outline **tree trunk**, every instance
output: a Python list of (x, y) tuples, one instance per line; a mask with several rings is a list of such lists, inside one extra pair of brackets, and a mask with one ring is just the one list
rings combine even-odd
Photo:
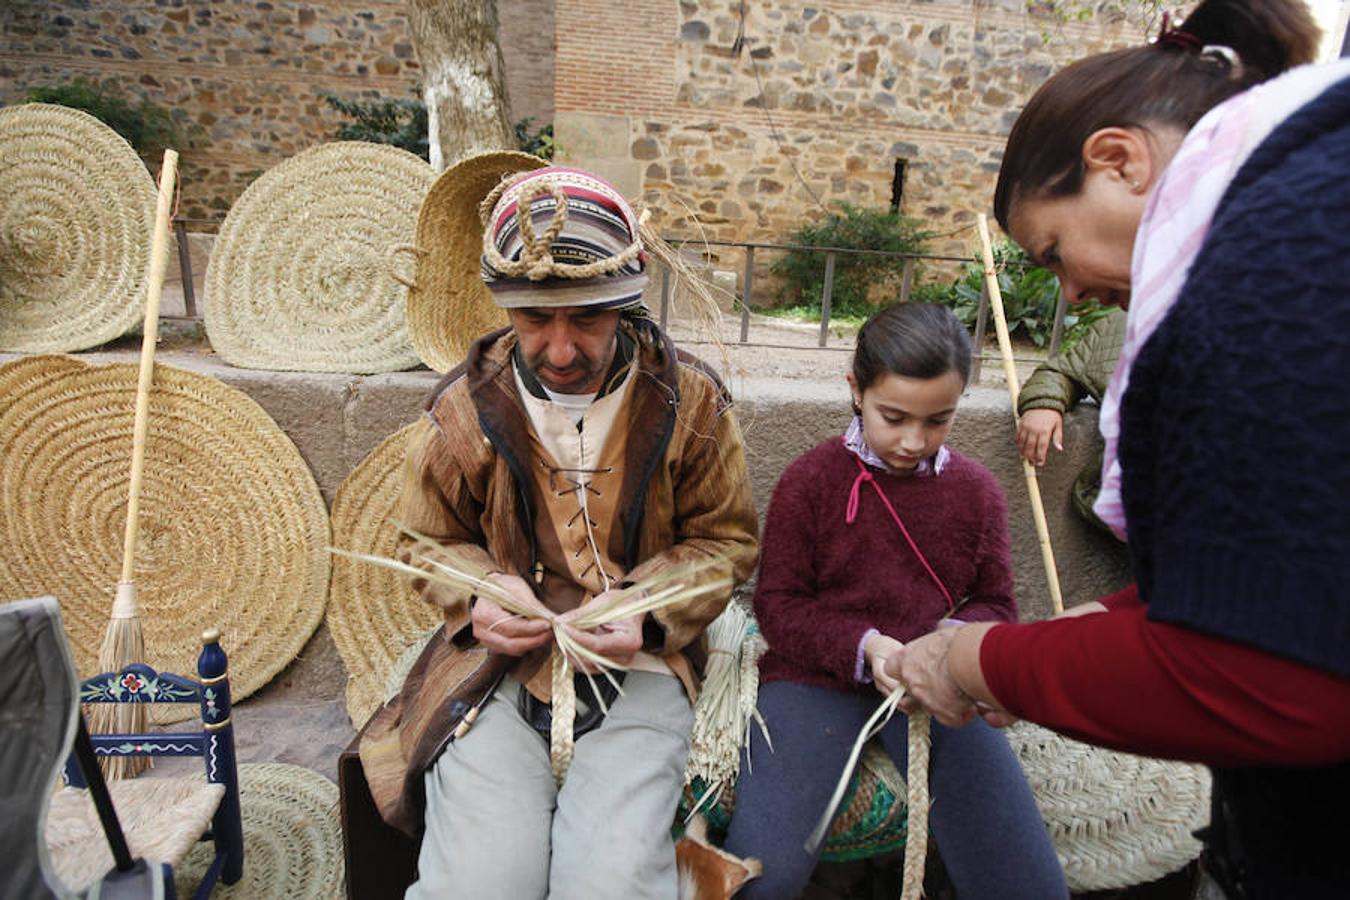
[(430, 162), (438, 172), (469, 156), (486, 151), (509, 149), (514, 146), (502, 55), (497, 40), (498, 21), (496, 0), (409, 0), (413, 38), (423, 70), (423, 95), (428, 113)]

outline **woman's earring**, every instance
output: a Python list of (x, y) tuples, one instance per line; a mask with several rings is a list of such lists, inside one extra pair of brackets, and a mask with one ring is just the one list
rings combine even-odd
[(1130, 183), (1130, 187), (1132, 192), (1139, 193), (1141, 186), (1140, 181), (1131, 179)]

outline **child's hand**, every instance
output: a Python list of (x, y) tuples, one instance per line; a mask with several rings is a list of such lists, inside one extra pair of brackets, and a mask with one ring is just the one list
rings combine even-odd
[(1054, 446), (1056, 450), (1063, 451), (1063, 416), (1059, 411), (1047, 408), (1037, 408), (1026, 411), (1019, 419), (1016, 440), (1020, 453), (1026, 461), (1038, 466), (1044, 465), (1050, 445)]
[(886, 661), (894, 653), (903, 648), (903, 644), (895, 639), (878, 633), (870, 637), (864, 645), (864, 656), (875, 685), (882, 696), (889, 696), (901, 683), (886, 671)]

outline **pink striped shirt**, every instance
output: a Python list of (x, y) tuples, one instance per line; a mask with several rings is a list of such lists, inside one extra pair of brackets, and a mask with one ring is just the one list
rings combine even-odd
[(1132, 291), (1123, 346), (1103, 400), (1099, 420), (1105, 444), (1102, 484), (1094, 510), (1122, 541), (1127, 531), (1121, 495), (1122, 472), (1118, 456), (1120, 428), (1120, 401), (1128, 387), (1131, 368), (1145, 344), (1177, 300), (1225, 190), (1249, 155), (1283, 120), (1335, 82), (1350, 75), (1350, 60), (1325, 65), (1300, 67), (1237, 96), (1214, 108), (1192, 128), (1150, 194), (1135, 240), (1132, 259)]

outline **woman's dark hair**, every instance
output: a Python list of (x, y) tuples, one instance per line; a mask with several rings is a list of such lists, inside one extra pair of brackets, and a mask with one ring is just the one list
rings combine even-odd
[(887, 372), (906, 377), (928, 379), (956, 370), (964, 382), (968, 381), (972, 362), (971, 339), (965, 327), (948, 308), (931, 304), (901, 303), (885, 308), (871, 317), (858, 333), (852, 369), (858, 390), (863, 392)]
[[(1086, 138), (1101, 128), (1167, 124), (1187, 131), (1214, 106), (1252, 86), (1315, 58), (1320, 31), (1302, 0), (1204, 0), (1178, 28), (1152, 45), (1094, 55), (1069, 66), (1043, 84), (1020, 114), (1009, 135), (995, 192), (994, 216), (1006, 232), (1013, 205), (1022, 199), (1070, 196), (1080, 191), (1084, 174), (1081, 155)], [(1210, 45), (1231, 48), (1241, 62), (1234, 67), (1220, 52), (1201, 52)]]

